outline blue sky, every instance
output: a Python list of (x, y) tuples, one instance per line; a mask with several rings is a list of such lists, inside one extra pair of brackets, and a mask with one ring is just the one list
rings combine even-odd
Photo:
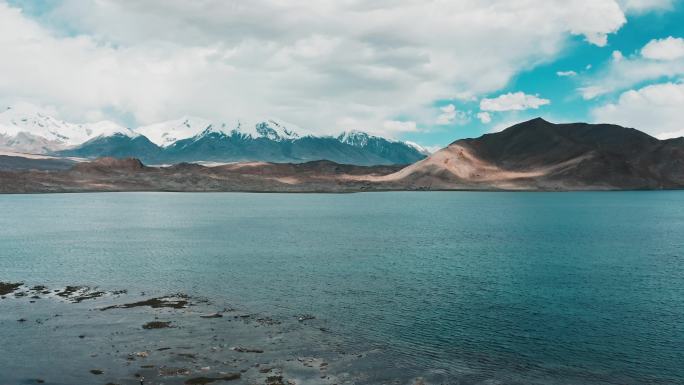
[(539, 116), (555, 122), (581, 121), (615, 123), (634, 127), (662, 138), (684, 135), (684, 84), (684, 2), (671, 0), (580, 0), (571, 2), (549, 0), (463, 0), (458, 2), (401, 0), (391, 2), (347, 1), (259, 0), (247, 3), (206, 0), (200, 2), (150, 0), (143, 2), (68, 0), (32, 1), (0, 1), (0, 48), (7, 58), (0, 63), (0, 105), (30, 103), (68, 121), (112, 120), (131, 127), (191, 115), (215, 120), (279, 118), (317, 135), (356, 129), (415, 142), (435, 149), (457, 139), (496, 131), (520, 121)]

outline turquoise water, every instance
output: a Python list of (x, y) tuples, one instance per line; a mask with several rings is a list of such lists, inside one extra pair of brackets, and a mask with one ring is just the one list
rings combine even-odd
[(0, 281), (20, 280), (51, 285), (78, 284), (156, 292), (184, 292), (230, 301), (275, 314), (310, 313), (329, 324), (331, 329), (351, 339), (380, 348), (383, 356), (363, 369), (381, 376), (410, 379), (428, 373), (450, 383), (565, 384), (684, 384), (684, 192), (518, 193), (428, 192), (424, 193), (304, 194), (226, 194), (120, 193), (0, 196)]

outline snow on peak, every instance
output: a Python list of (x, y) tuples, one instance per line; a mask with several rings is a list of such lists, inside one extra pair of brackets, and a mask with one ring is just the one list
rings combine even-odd
[(0, 135), (15, 136), (21, 133), (25, 133), (43, 138), (51, 142), (66, 146), (78, 145), (98, 136), (107, 136), (118, 134), (133, 137), (138, 136), (133, 131), (110, 121), (80, 124), (69, 123), (51, 116), (39, 108), (28, 104), (20, 104), (12, 107), (8, 107), (0, 113)]
[(230, 131), (227, 123), (211, 123), (199, 134), (192, 137), (196, 140), (209, 135), (214, 134), (214, 136), (223, 137), (227, 137)]
[(234, 135), (241, 135), (256, 138), (261, 137), (273, 140), (291, 140), (299, 138), (299, 128), (291, 124), (273, 119), (260, 120), (255, 122), (237, 119), (226, 122), (213, 122), (205, 119), (192, 117), (185, 117), (180, 119), (154, 124), (137, 128), (136, 132), (145, 136), (151, 141), (159, 146), (166, 147), (179, 140), (191, 138), (200, 138), (212, 133), (222, 134), (227, 136)]
[(182, 118), (174, 120), (157, 123), (136, 128), (135, 132), (143, 135), (151, 141), (161, 147), (166, 147), (174, 143), (179, 140), (186, 139), (199, 135), (209, 127), (212, 123), (208, 120), (200, 118), (187, 116)]
[(84, 124), (78, 126), (83, 127), (88, 138), (103, 137), (111, 136), (116, 135), (120, 135), (127, 136), (133, 138), (140, 136), (141, 135), (130, 129), (117, 124), (117, 123), (110, 121), (100, 121), (100, 122)]
[[(65, 148), (76, 146), (94, 138), (121, 135), (133, 138), (143, 135), (160, 147), (167, 147), (180, 140), (193, 138), (197, 140), (210, 134), (214, 137), (238, 136), (255, 138), (264, 138), (275, 141), (284, 141), (295, 140), (312, 134), (293, 124), (274, 118), (251, 120), (236, 119), (220, 122), (214, 122), (202, 118), (187, 116), (177, 119), (143, 126), (133, 129), (126, 128), (111, 121), (77, 124), (65, 122), (52, 116), (44, 110), (29, 104), (20, 104), (0, 110), (0, 135), (11, 138), (21, 134), (28, 134), (39, 138), (55, 148)], [(344, 132), (335, 138), (343, 143), (358, 147), (366, 147), (372, 140), (383, 139), (393, 143), (397, 141), (374, 136), (358, 130)], [(402, 142), (424, 154), (430, 154), (428, 150), (412, 142)]]
[(277, 121), (273, 119), (268, 119), (268, 120), (256, 123), (254, 127), (258, 135), (262, 137), (277, 141), (282, 140), (291, 140), (299, 138), (299, 135), (292, 126), (286, 123)]
[(356, 130), (349, 131), (346, 131), (340, 134), (337, 138), (340, 142), (358, 147), (366, 147), (371, 139), (381, 139), (391, 143), (401, 143), (414, 149), (420, 153), (426, 155), (430, 155), (431, 153), (428, 149), (410, 141), (400, 141), (371, 135), (365, 132)]
[(354, 130), (346, 131), (339, 135), (337, 138), (340, 142), (354, 146), (359, 147), (363, 147), (367, 145), (369, 140), (374, 137), (362, 131)]
[(0, 134), (8, 136), (15, 136), (22, 132), (28, 133), (32, 135), (43, 137), (48, 140), (63, 143), (67, 143), (76, 131), (76, 126), (54, 118), (44, 113), (38, 107), (23, 104), (15, 107), (8, 107), (0, 113)]
[(404, 141), (405, 144), (413, 148), (422, 154), (426, 155), (428, 156), (432, 154), (432, 151), (414, 142), (408, 141)]

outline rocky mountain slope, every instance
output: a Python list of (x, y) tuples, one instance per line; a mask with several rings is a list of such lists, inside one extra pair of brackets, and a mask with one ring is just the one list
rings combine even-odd
[(20, 153), (15, 153), (0, 151), (0, 171), (17, 171), (40, 170), (67, 170), (73, 167), (77, 162), (76, 160), (67, 158), (60, 158), (36, 155), (31, 155)]
[(78, 163), (68, 170), (54, 171), (35, 169), (28, 171), (4, 171), (0, 166), (0, 193), (71, 192), (105, 191), (199, 191), (292, 192), (350, 192), (372, 190), (374, 185), (367, 179), (396, 172), (402, 166), (364, 166), (342, 165), (328, 161), (319, 161), (291, 164), (257, 162), (239, 163), (208, 167), (192, 163), (181, 163), (165, 167), (150, 167), (135, 159), (101, 158), (95, 161)]
[(410, 189), (522, 189), (545, 190), (611, 189), (656, 189), (684, 187), (684, 138), (665, 140), (659, 140), (637, 130), (614, 125), (577, 123), (571, 124), (556, 124), (537, 118), (511, 127), (499, 133), (488, 134), (478, 138), (458, 140), (427, 158), (377, 181)]

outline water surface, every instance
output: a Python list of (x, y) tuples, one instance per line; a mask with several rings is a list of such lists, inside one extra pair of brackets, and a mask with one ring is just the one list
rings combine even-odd
[(181, 291), (227, 301), (278, 316), (310, 312), (350, 342), (373, 346), (383, 353), (354, 370), (368, 371), (372, 381), (408, 381), (419, 376), (449, 383), (586, 384), (675, 384), (684, 382), (684, 192), (579, 192), (575, 193), (397, 192), (352, 194), (116, 193), (0, 196), (0, 280), (57, 285), (78, 284), (164, 293)]

